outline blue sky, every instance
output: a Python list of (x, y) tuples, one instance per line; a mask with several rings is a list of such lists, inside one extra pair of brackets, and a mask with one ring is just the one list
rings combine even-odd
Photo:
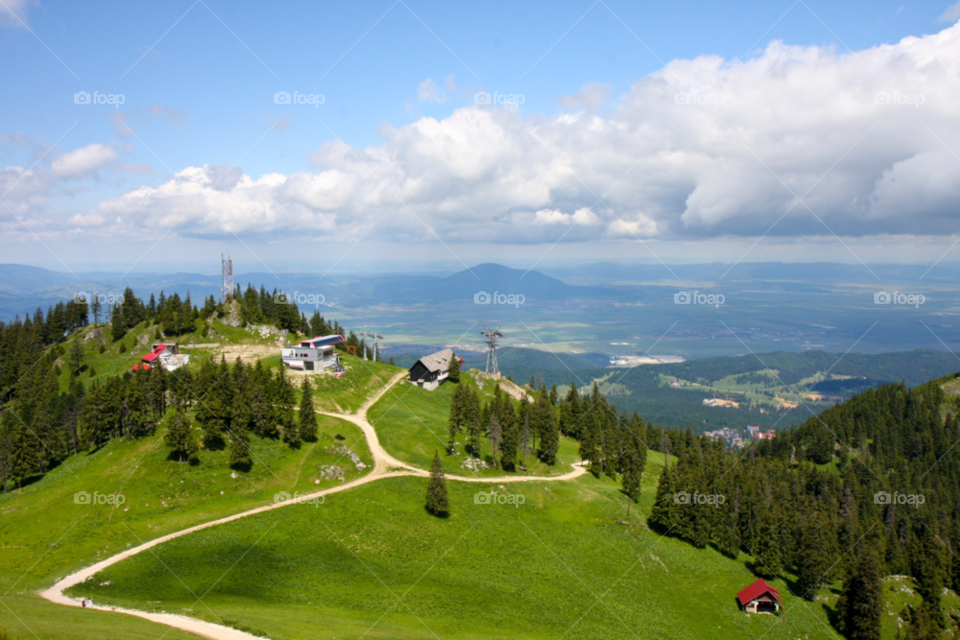
[[(139, 251), (143, 264), (163, 262), (147, 248), (166, 230), (165, 243), (218, 253), (225, 246), (284, 259), (284, 238), (307, 235), (327, 248), (356, 242), (387, 248), (394, 239), (433, 246), (446, 260), (469, 260), (502, 247), (503, 258), (541, 255), (562, 236), (562, 249), (549, 257), (662, 259), (643, 250), (638, 241), (674, 243), (668, 252), (672, 261), (703, 253), (684, 245), (703, 211), (691, 212), (692, 187), (657, 201), (601, 203), (595, 212), (575, 213), (591, 206), (570, 191), (602, 191), (612, 181), (587, 178), (604, 154), (568, 173), (577, 175), (566, 182), (557, 179), (542, 197), (526, 198), (536, 187), (534, 178), (514, 194), (509, 187), (480, 184), (449, 198), (421, 196), (382, 215), (388, 224), (398, 212), (423, 227), (407, 238), (402, 223), (382, 235), (369, 230), (392, 228), (379, 220), (384, 209), (363, 208), (357, 202), (372, 185), (319, 203), (316, 189), (347, 172), (349, 162), (330, 143), (358, 151), (413, 148), (446, 140), (436, 158), (463, 151), (454, 120), (474, 109), (474, 93), (484, 91), (523, 96), (520, 109), (505, 109), (521, 126), (558, 122), (565, 114), (609, 123), (631, 120), (623, 116), (642, 80), (660, 76), (683, 85), (690, 78), (663, 68), (678, 61), (722, 59), (721, 68), (761, 57), (772, 41), (834, 54), (841, 60), (904, 38), (941, 32), (957, 20), (948, 2), (619, 3), (89, 3), (3, 1), (0, 7), (0, 79), (7, 99), (0, 101), (0, 166), (17, 167), (0, 211), (5, 239), (0, 244), (10, 260), (63, 267), (63, 263), (112, 262), (89, 259), (90, 242), (116, 249), (116, 263), (128, 263)], [(142, 187), (158, 188), (189, 167), (232, 167), (256, 182), (269, 173), (323, 183), (308, 194), (288, 180), (284, 193), (297, 201), (297, 209), (274, 212), (261, 200), (263, 219), (238, 221), (233, 227), (228, 213), (204, 222), (202, 212), (152, 227), (146, 218), (177, 211), (183, 200), (166, 199), (155, 208), (133, 210), (114, 200)], [(935, 221), (950, 217), (933, 203), (929, 230), (913, 230), (891, 224), (873, 233), (838, 218), (829, 231), (785, 224), (771, 235), (793, 246), (809, 237), (809, 247), (821, 246), (824, 235), (843, 262), (861, 259), (833, 243), (833, 234), (872, 249), (888, 234), (943, 237)], [(725, 213), (693, 234), (725, 248), (711, 257), (733, 262), (770, 224), (725, 225), (735, 213)], [(504, 232), (471, 239), (474, 223), (457, 226), (457, 207), (505, 187), (504, 201), (488, 204), (491, 216), (499, 216)], [(387, 201), (421, 187), (414, 184), (430, 164), (406, 163)], [(274, 93), (284, 91), (323, 95), (323, 104), (316, 106), (274, 104)], [(121, 106), (74, 104), (74, 93), (122, 94)], [(617, 218), (633, 237), (580, 231)], [(466, 178), (473, 179), (470, 167), (428, 187), (437, 193)], [(24, 192), (24, 170), (50, 172), (33, 191)], [(557, 158), (579, 154), (559, 140), (541, 145)], [(920, 153), (916, 148), (873, 169), (875, 179), (897, 163)], [(884, 68), (864, 63), (864, 74), (875, 76), (873, 89), (884, 86)], [(415, 140), (432, 119), (451, 132)], [(364, 156), (379, 185), (393, 171)], [(941, 138), (941, 146), (954, 148), (934, 117), (921, 122)], [(668, 230), (666, 201), (687, 217)], [(404, 246), (375, 252), (405, 260)], [(820, 175), (839, 154), (824, 159), (809, 175)], [(772, 201), (766, 214), (772, 224), (783, 209)], [(782, 181), (789, 191), (804, 191), (810, 183)], [(106, 211), (126, 213), (112, 228)], [(526, 230), (535, 219), (546, 234)], [(350, 221), (372, 215), (366, 228)], [(299, 220), (286, 226), (276, 216)], [(765, 157), (751, 170), (764, 171)]]

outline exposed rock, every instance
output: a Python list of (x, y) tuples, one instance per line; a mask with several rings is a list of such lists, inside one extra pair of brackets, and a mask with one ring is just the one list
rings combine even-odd
[(335, 479), (342, 482), (345, 481), (345, 477), (343, 469), (339, 466), (331, 465), (320, 465), (318, 468), (318, 475), (324, 480), (331, 480)]
[(360, 472), (368, 466), (361, 461), (359, 456), (346, 446), (341, 444), (339, 445), (327, 447), (326, 451), (329, 453), (347, 457), (354, 463), (355, 467)]
[(486, 462), (480, 459), (469, 457), (462, 462), (461, 467), (476, 471), (489, 468)]

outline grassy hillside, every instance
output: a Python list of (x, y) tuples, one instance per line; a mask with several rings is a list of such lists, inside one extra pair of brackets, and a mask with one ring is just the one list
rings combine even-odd
[[(291, 450), (281, 442), (251, 438), (255, 463), (249, 474), (231, 472), (227, 464), (227, 451), (202, 451), (200, 466), (172, 462), (162, 441), (163, 431), (139, 440), (115, 440), (96, 453), (75, 456), (36, 483), (0, 497), (0, 593), (9, 609), (0, 606), (0, 629), (6, 629), (16, 637), (63, 638), (70, 628), (71, 638), (104, 638), (103, 629), (108, 626), (103, 614), (87, 615), (42, 601), (34, 592), (76, 569), (87, 566), (118, 551), (174, 531), (271, 502), (276, 491), (314, 491), (340, 482), (323, 478), (321, 466), (337, 465), (344, 469), (347, 482), (367, 471), (358, 469), (338, 448), (346, 444), (369, 468), (373, 462), (360, 431), (351, 423), (319, 415), (318, 442), (305, 444), (301, 450)], [(108, 637), (121, 638), (160, 637), (159, 626), (124, 616), (112, 616), (118, 625)], [(74, 493), (122, 494), (125, 502), (121, 506), (75, 504)], [(171, 633), (168, 637), (188, 637)]]
[[(451, 456), (446, 454), (448, 439), (448, 421), (451, 399), (457, 386), (452, 383), (445, 383), (432, 392), (415, 385), (401, 384), (391, 389), (368, 412), (369, 421), (376, 429), (381, 443), (388, 453), (400, 460), (425, 469), (429, 468), (435, 451), (440, 453), (445, 473), (470, 476), (481, 475), (491, 476), (504, 475), (502, 471), (491, 468), (475, 472), (463, 466), (465, 434), (458, 435), (458, 455)], [(571, 471), (571, 464), (579, 461), (577, 443), (569, 438), (562, 438), (558, 450), (557, 465), (549, 467), (538, 461), (533, 453), (526, 456), (527, 470), (515, 472), (519, 475), (559, 475)], [(480, 391), (481, 402), (492, 399), (495, 383), (487, 380)], [(485, 455), (484, 459), (492, 468), (492, 461), (489, 456), (490, 444), (486, 439), (483, 443)], [(473, 374), (463, 373), (461, 384), (475, 384)]]
[[(97, 602), (220, 618), (279, 639), (366, 637), (375, 638), (731, 638), (832, 638), (823, 609), (791, 597), (782, 583), (788, 614), (783, 618), (743, 615), (734, 603), (735, 592), (755, 579), (743, 563), (656, 535), (642, 524), (652, 502), (659, 459), (652, 454), (640, 508), (627, 515), (626, 502), (613, 483), (585, 476), (575, 483), (530, 483), (506, 488), (526, 498), (521, 506), (475, 504), (474, 493), (499, 487), (450, 482), (451, 518), (438, 520), (423, 511), (424, 479), (387, 479), (330, 497), (320, 508), (298, 506), (190, 535), (119, 564), (74, 589), (75, 595), (92, 597)], [(200, 593), (210, 589), (199, 605), (187, 589)]]

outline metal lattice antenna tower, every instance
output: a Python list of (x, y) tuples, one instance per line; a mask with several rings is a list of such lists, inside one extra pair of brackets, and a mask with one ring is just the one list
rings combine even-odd
[(221, 253), (222, 265), (222, 297), (224, 302), (233, 299), (234, 295), (233, 272), (233, 267), (232, 260), (229, 255), (225, 259)]
[(490, 331), (485, 325), (485, 330), (480, 333), (486, 337), (486, 342), (488, 346), (486, 368), (486, 373), (489, 374), (499, 372), (496, 350), (497, 347), (496, 342), (496, 337), (504, 337), (498, 327)]

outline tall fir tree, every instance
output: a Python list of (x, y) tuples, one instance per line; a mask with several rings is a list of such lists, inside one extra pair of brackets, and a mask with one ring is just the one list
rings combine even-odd
[(855, 556), (855, 560), (848, 574), (843, 581), (841, 592), (836, 608), (839, 615), (839, 628), (847, 640), (879, 640), (881, 636), (881, 618), (884, 608), (880, 566), (875, 552), (870, 545), (861, 544)]
[(426, 508), (436, 516), (443, 515), (448, 513), (448, 495), (441, 460), (438, 453), (436, 451), (431, 467), (430, 478), (428, 484), (426, 496)]
[(299, 412), (299, 429), (301, 438), (307, 442), (315, 442), (317, 439), (317, 432), (318, 424), (312, 398), (312, 387), (308, 380), (305, 376), (302, 386), (302, 394)]

